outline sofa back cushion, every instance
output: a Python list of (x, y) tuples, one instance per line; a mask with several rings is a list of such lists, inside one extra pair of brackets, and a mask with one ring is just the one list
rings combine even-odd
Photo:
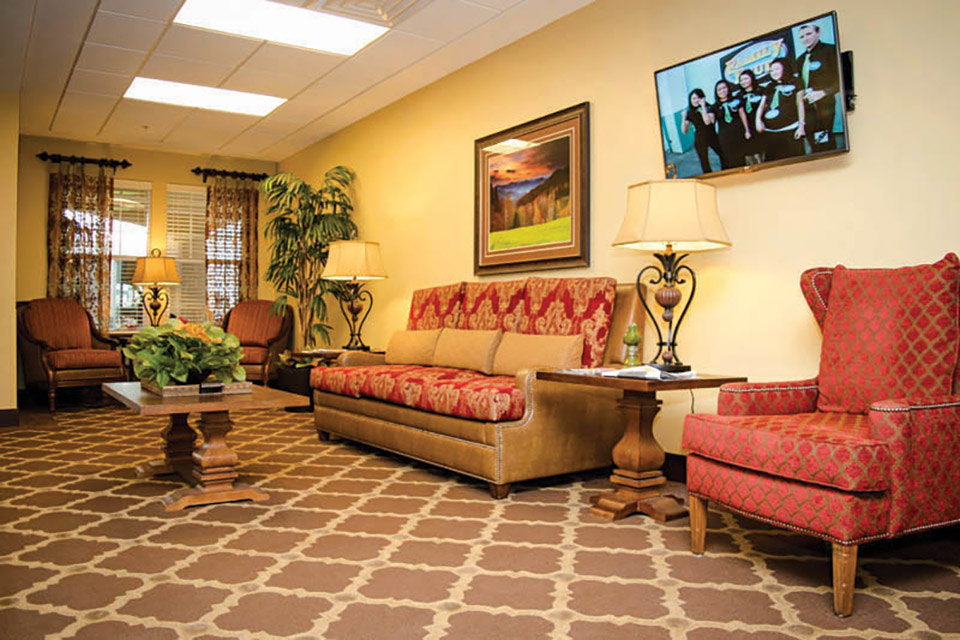
[(83, 307), (75, 301), (61, 298), (43, 298), (30, 301), (20, 314), (27, 334), (36, 339), (44, 342), (53, 349), (90, 349), (92, 345), (91, 330), (89, 318)]
[(949, 254), (935, 264), (891, 269), (848, 269), (840, 265), (833, 270), (825, 320), (819, 379), (818, 410), (864, 413), (873, 401), (911, 396), (949, 394), (953, 386), (960, 346), (960, 261), (955, 254)]
[(463, 330), (444, 328), (441, 332), (434, 351), (433, 364), (437, 366), (473, 370), (488, 374), (492, 374), (494, 357), (502, 336), (501, 330)]
[(526, 281), (522, 280), (491, 282), (468, 282), (464, 284), (462, 311), (457, 328), (466, 329), (517, 331), (521, 313)]
[(616, 281), (611, 278), (542, 278), (532, 277), (527, 279), (519, 328), (519, 333), (541, 335), (583, 335), (583, 352), (581, 358), (581, 367), (598, 367), (603, 363), (616, 293)]
[(503, 336), (495, 354), (493, 368), (493, 375), (516, 375), (520, 370), (536, 368), (567, 369), (580, 367), (583, 350), (583, 336), (578, 334), (566, 336), (522, 334), (507, 331)]
[(417, 290), (413, 292), (407, 326), (407, 330), (429, 330), (447, 327), (457, 328), (462, 310), (464, 283), (455, 284)]
[(442, 329), (407, 331), (398, 331), (394, 333), (387, 345), (385, 356), (386, 364), (432, 365), (437, 341)]
[(250, 300), (240, 302), (230, 310), (226, 331), (237, 336), (241, 345), (264, 347), (268, 347), (270, 341), (278, 337), (283, 326), (284, 314), (277, 315), (272, 312), (273, 301), (265, 300)]

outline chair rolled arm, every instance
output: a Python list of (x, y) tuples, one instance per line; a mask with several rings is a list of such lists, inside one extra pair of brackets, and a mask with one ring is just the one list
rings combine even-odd
[(817, 377), (805, 380), (782, 382), (753, 382), (729, 383), (721, 386), (718, 401), (718, 414), (743, 416), (750, 415), (780, 415), (815, 412), (817, 407), (818, 389)]
[(952, 484), (950, 479), (960, 476), (960, 402), (960, 394), (944, 395), (886, 400), (873, 403), (869, 411), (871, 437), (889, 443), (891, 481), (890, 498), (892, 507), (889, 528), (893, 534), (960, 519), (960, 504), (949, 498), (950, 492), (940, 489)]
[(348, 351), (339, 355), (337, 359), (337, 365), (342, 367), (353, 366), (372, 366), (385, 364), (385, 354), (378, 354), (361, 351)]

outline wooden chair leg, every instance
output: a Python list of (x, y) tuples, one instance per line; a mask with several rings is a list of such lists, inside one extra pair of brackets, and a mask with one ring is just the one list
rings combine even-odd
[(857, 560), (858, 545), (844, 545), (832, 543), (832, 552), (833, 594), (835, 615), (842, 617), (850, 616), (852, 611), (854, 588)]
[(511, 485), (509, 483), (505, 484), (496, 484), (489, 481), (488, 488), (490, 493), (493, 498), (498, 500), (505, 499), (509, 494)]
[(703, 555), (705, 548), (705, 539), (707, 516), (707, 509), (708, 501), (697, 496), (693, 495), (689, 495), (689, 509), (691, 540), (691, 551), (697, 555)]

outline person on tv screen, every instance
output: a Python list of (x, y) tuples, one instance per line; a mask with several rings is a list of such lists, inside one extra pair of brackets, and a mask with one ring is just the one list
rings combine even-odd
[(836, 111), (836, 95), (839, 90), (839, 76), (836, 47), (822, 42), (820, 38), (820, 26), (813, 24), (799, 26), (799, 37), (806, 49), (797, 59), (799, 77), (803, 86), (804, 100), (808, 106), (809, 140), (813, 150), (818, 151), (833, 148), (833, 128)]
[(709, 160), (708, 149), (713, 148), (720, 158), (721, 166), (725, 165), (725, 160), (719, 144), (718, 136), (714, 127), (716, 119), (715, 113), (708, 104), (704, 93), (702, 89), (697, 88), (690, 92), (688, 99), (688, 108), (682, 113), (681, 129), (682, 133), (687, 134), (692, 126), (694, 130), (694, 147), (700, 162), (702, 173), (711, 173), (712, 169)]
[[(751, 123), (755, 121), (755, 116), (763, 97), (763, 93), (758, 87), (755, 75), (750, 69), (739, 72), (738, 81), (740, 89), (737, 95), (743, 102), (743, 108), (747, 121), (746, 131), (750, 132)], [(743, 145), (743, 150), (747, 165), (760, 164), (764, 159), (764, 151), (760, 143), (759, 136), (755, 135), (755, 130), (750, 136), (746, 136)]]
[(762, 132), (767, 161), (777, 160), (802, 155), (806, 152), (803, 143), (805, 132), (803, 93), (791, 74), (788, 61), (784, 58), (777, 58), (770, 63), (769, 75), (772, 80), (758, 108), (755, 125), (757, 132)]
[(721, 157), (723, 169), (739, 167), (745, 164), (744, 143), (750, 140), (752, 136), (751, 131), (744, 108), (744, 101), (739, 97), (734, 97), (732, 85), (725, 80), (719, 80), (715, 86), (715, 103), (713, 108), (715, 115), (719, 145), (723, 153)]

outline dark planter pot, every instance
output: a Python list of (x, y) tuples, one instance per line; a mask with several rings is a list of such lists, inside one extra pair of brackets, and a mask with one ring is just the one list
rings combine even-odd
[(281, 390), (300, 395), (306, 396), (311, 398), (311, 403), (309, 407), (296, 407), (287, 409), (287, 411), (294, 412), (308, 412), (312, 411), (312, 391), (310, 387), (310, 377), (311, 367), (290, 367), (279, 363), (276, 369), (276, 388)]

